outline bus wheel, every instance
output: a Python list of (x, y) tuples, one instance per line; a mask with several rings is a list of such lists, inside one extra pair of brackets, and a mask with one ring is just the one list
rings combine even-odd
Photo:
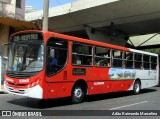
[(73, 88), (71, 98), (72, 96), (72, 102), (74, 103), (78, 103), (82, 102), (82, 101), (84, 98), (84, 90), (81, 85), (75, 85)]
[(136, 80), (138, 81), (135, 81), (133, 89), (133, 92), (135, 95), (140, 93), (141, 87), (140, 81)]

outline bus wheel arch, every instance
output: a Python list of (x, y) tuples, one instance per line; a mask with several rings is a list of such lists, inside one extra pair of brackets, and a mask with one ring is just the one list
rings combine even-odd
[(136, 95), (140, 93), (141, 87), (141, 80), (138, 78), (137, 78), (134, 83), (133, 88), (133, 93)]
[(76, 81), (73, 86), (72, 89), (71, 93), (72, 103), (79, 103), (83, 101), (85, 95), (87, 95), (88, 86), (86, 82), (82, 79), (80, 79)]

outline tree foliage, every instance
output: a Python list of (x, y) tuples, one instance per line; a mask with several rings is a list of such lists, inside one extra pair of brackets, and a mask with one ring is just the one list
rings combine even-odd
[(155, 48), (151, 49), (145, 49), (144, 51), (153, 53), (160, 54), (160, 48)]

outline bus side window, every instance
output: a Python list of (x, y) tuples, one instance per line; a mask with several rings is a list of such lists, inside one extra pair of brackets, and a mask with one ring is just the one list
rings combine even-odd
[(105, 67), (110, 67), (110, 61), (111, 63), (110, 56), (110, 49), (102, 47), (95, 47), (95, 51), (94, 60), (96, 66)]
[(135, 68), (140, 69), (144, 68), (143, 67), (143, 61), (142, 54), (137, 53), (136, 52), (134, 56), (135, 64)]
[(153, 70), (157, 69), (157, 57), (155, 56), (151, 56), (151, 69), (155, 69)]
[(150, 69), (150, 56), (149, 55), (145, 55), (144, 53), (143, 57), (144, 67), (144, 69)]
[(78, 43), (73, 43), (72, 48), (72, 64), (75, 65), (76, 65), (91, 66), (92, 64), (92, 46), (86, 44)]
[(81, 58), (77, 55), (73, 55), (73, 59), (72, 63), (77, 65), (81, 65), (82, 61), (81, 63)]
[(67, 61), (67, 54), (68, 42), (62, 39), (54, 38), (50, 38), (47, 45), (47, 56), (46, 54), (47, 58), (47, 74), (49, 75), (54, 74), (61, 70), (62, 70), (65, 65)]
[(113, 61), (113, 67), (122, 67), (123, 59), (122, 61), (122, 56), (123, 52), (122, 51), (114, 50), (112, 51)]
[(124, 68), (133, 68), (133, 53), (131, 52), (124, 52)]

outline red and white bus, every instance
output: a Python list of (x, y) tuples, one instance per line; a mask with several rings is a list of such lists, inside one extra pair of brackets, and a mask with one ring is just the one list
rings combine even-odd
[(136, 94), (140, 93), (140, 89), (142, 89), (158, 85), (159, 72), (158, 55), (156, 54), (141, 51), (119, 46), (95, 41), (86, 39), (79, 38), (52, 32), (34, 31), (23, 31), (14, 34), (10, 37), (8, 45), (8, 61), (5, 76), (4, 90), (9, 93), (23, 96), (27, 96), (32, 98), (47, 99), (56, 98), (67, 97), (71, 96), (73, 103), (78, 103), (82, 101), (85, 95), (89, 95), (105, 93), (132, 90)]

